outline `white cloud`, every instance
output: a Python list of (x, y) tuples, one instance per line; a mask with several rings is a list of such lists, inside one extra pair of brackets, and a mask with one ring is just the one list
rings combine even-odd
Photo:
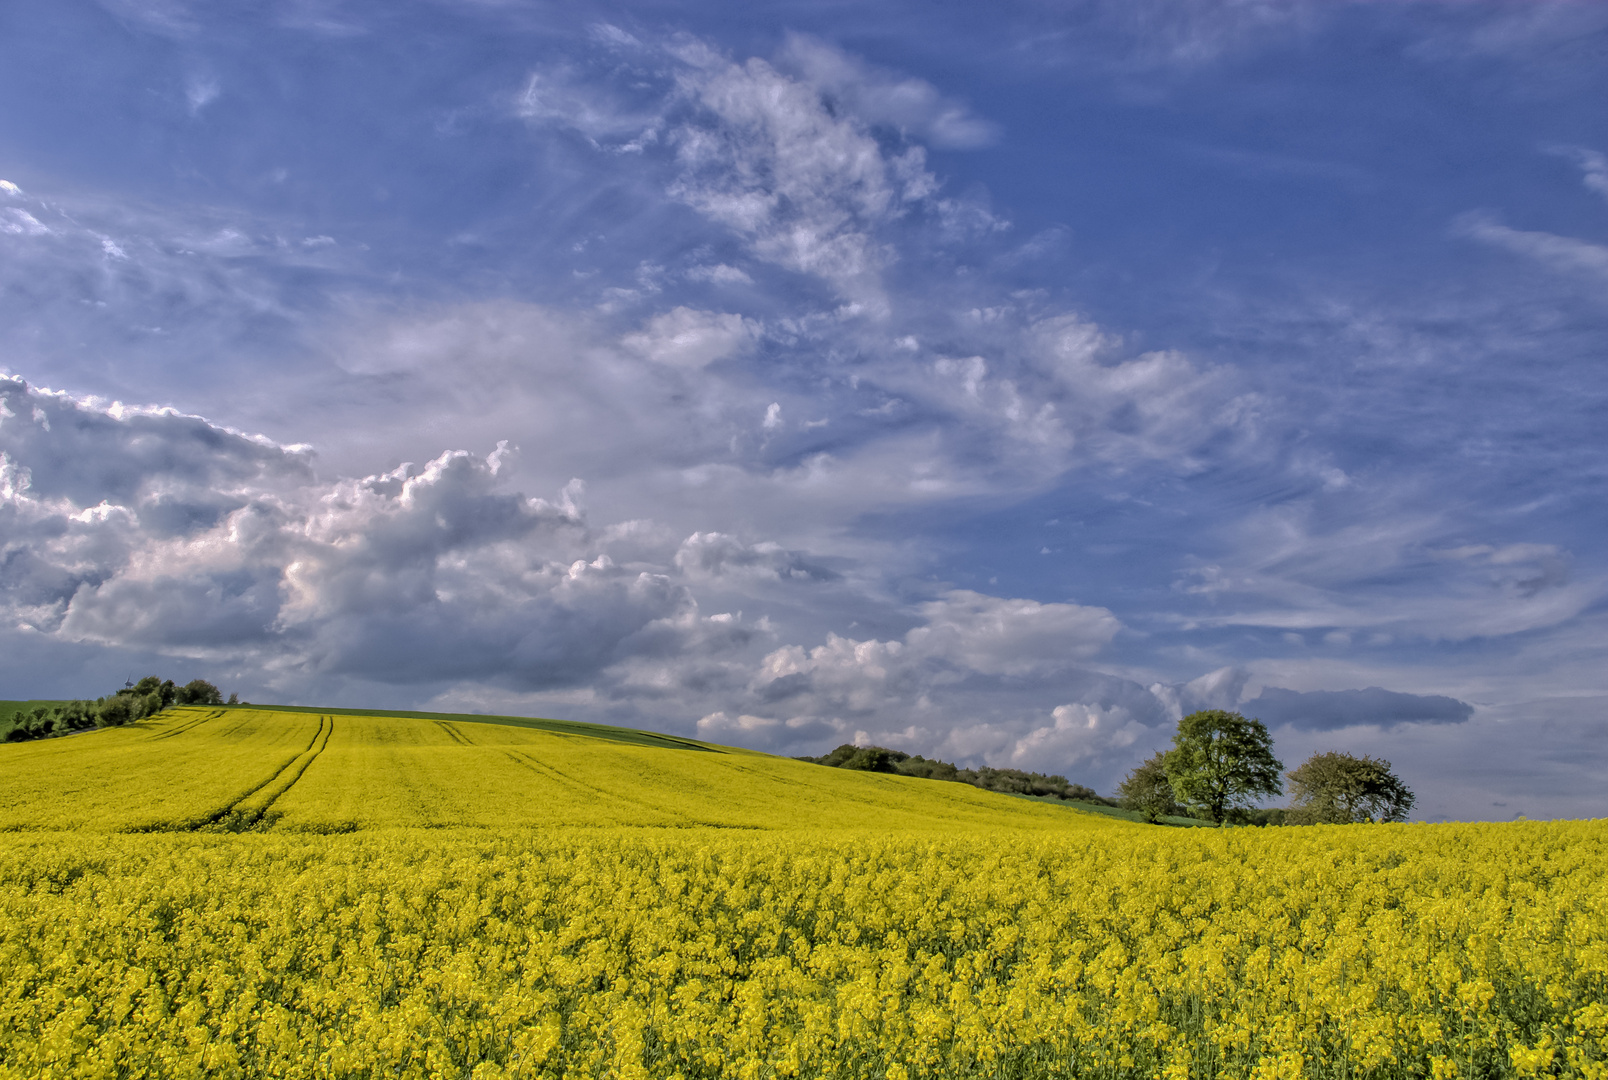
[(910, 631), (905, 640), (913, 655), (941, 660), (968, 670), (989, 674), (1020, 675), (1049, 672), (1088, 659), (1100, 652), (1119, 632), (1122, 624), (1105, 608), (994, 597), (967, 590), (953, 590), (919, 608), (926, 623)]
[(736, 314), (700, 311), (684, 307), (678, 307), (652, 318), (642, 330), (625, 336), (621, 342), (626, 348), (654, 362), (674, 367), (697, 369), (717, 361), (742, 354), (752, 347), (759, 334), (759, 325)]
[(1174, 617), (1185, 627), (1258, 627), (1281, 631), (1381, 635), (1431, 641), (1462, 641), (1524, 633), (1569, 622), (1608, 593), (1608, 579), (1573, 575), (1571, 553), (1557, 545), (1538, 543), (1478, 544), (1446, 542), (1447, 521), (1423, 509), (1421, 494), (1404, 490), (1368, 493), (1375, 502), (1367, 514), (1330, 520), (1325, 498), (1355, 498), (1355, 493), (1324, 494), (1250, 511), (1223, 536), (1224, 558), (1199, 565), (1181, 577), (1176, 588), (1210, 603)]
[(9, 206), (0, 217), (0, 232), (7, 233), (12, 235), (37, 236), (49, 235), (52, 231), (26, 210)]
[(631, 108), (621, 97), (589, 81), (570, 67), (557, 67), (533, 72), (514, 102), (517, 115), (534, 122), (554, 125), (575, 131), (596, 145), (607, 143), (617, 147), (626, 139), (625, 145), (640, 147), (644, 140), (652, 141), (659, 119), (656, 113)]
[(692, 579), (727, 579), (732, 577), (799, 582), (817, 582), (835, 579), (838, 575), (829, 569), (810, 560), (804, 552), (788, 550), (773, 542), (745, 544), (731, 536), (717, 532), (699, 532), (688, 537), (675, 553), (674, 562), (678, 570)]
[(708, 282), (719, 285), (754, 285), (752, 277), (742, 269), (722, 263), (711, 266), (698, 266), (687, 271), (686, 276), (689, 280)]
[(795, 33), (790, 34), (778, 58), (779, 66), (796, 74), (834, 101), (841, 111), (851, 112), (871, 124), (887, 124), (934, 146), (955, 149), (975, 149), (994, 143), (998, 134), (994, 125), (972, 113), (964, 104), (946, 98), (929, 82), (880, 70), (818, 38)]
[(1075, 703), (1057, 706), (1050, 715), (1052, 723), (1034, 728), (1016, 739), (1010, 751), (1010, 763), (1017, 767), (1031, 769), (1042, 768), (1047, 761), (1074, 765), (1087, 760), (1126, 750), (1140, 740), (1152, 735), (1151, 728), (1138, 720), (1125, 707)]
[(1508, 227), (1488, 215), (1468, 214), (1457, 220), (1456, 229), (1461, 234), (1531, 259), (1562, 273), (1571, 274), (1585, 273), (1594, 276), (1608, 276), (1608, 246), (1544, 232), (1519, 230)]
[(220, 86), (216, 79), (208, 77), (197, 77), (187, 81), (185, 93), (191, 115), (196, 116), (208, 105), (217, 99), (221, 91)]
[(814, 86), (791, 79), (758, 58), (737, 65), (698, 43), (683, 43), (677, 54), (687, 64), (679, 80), (684, 92), (697, 106), (697, 113), (670, 133), (683, 173), (670, 192), (697, 210), (749, 240), (757, 258), (828, 281), (841, 296), (879, 311), (885, 306), (879, 275), (892, 254), (876, 236), (879, 227), (902, 213), (905, 203), (926, 195), (933, 187), (916, 148), (892, 158), (856, 118), (831, 114)]
[(1608, 199), (1608, 157), (1600, 152), (1583, 147), (1565, 146), (1554, 148), (1552, 152), (1571, 159), (1578, 165), (1582, 173), (1582, 183), (1588, 189)]

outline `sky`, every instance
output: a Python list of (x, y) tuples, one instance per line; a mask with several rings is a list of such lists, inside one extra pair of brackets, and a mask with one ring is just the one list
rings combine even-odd
[(94, 697), (145, 673), (207, 678), (248, 701), (544, 715), (643, 727), (797, 756), (868, 741), (957, 762), (1053, 772), (1108, 793), (1195, 708), (1229, 708), (1266, 721), (1286, 768), (1328, 749), (1386, 758), (1417, 795), (1419, 820), (1608, 816), (1608, 5), (1580, 0), (1095, 0), (722, 2), (16, 0), (0, 17), (0, 698)]

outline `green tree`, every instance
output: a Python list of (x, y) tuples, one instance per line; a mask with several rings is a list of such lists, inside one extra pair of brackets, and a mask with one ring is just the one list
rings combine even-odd
[(1389, 761), (1370, 757), (1358, 757), (1342, 752), (1328, 752), (1314, 755), (1289, 774), (1292, 804), (1286, 819), (1289, 824), (1397, 822), (1406, 820), (1415, 802), (1415, 796), (1393, 772)]
[(1123, 805), (1142, 814), (1146, 822), (1156, 823), (1162, 816), (1176, 814), (1181, 811), (1175, 800), (1175, 794), (1166, 770), (1164, 751), (1157, 751), (1154, 755), (1132, 770), (1117, 789)]
[(1250, 806), (1256, 797), (1276, 795), (1282, 792), (1280, 776), (1283, 766), (1272, 754), (1271, 738), (1265, 725), (1258, 719), (1247, 719), (1238, 713), (1221, 710), (1201, 710), (1183, 717), (1174, 738), (1174, 748), (1163, 756), (1165, 770), (1177, 799), (1198, 815), (1220, 825), (1236, 809)]
[(220, 691), (214, 684), (202, 679), (194, 679), (178, 689), (175, 696), (175, 703), (181, 705), (223, 705), (223, 699)]
[(101, 724), (107, 726), (117, 726), (128, 723), (133, 719), (134, 699), (128, 694), (115, 694), (105, 698), (98, 706), (98, 719)]

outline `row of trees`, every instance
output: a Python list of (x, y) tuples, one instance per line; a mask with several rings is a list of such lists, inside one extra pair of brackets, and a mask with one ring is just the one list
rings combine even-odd
[[(1151, 821), (1187, 812), (1216, 823), (1251, 820), (1256, 800), (1282, 794), (1282, 764), (1272, 753), (1272, 739), (1262, 721), (1223, 710), (1201, 710), (1181, 719), (1171, 750), (1158, 752), (1131, 772), (1120, 787), (1122, 802)], [(1416, 798), (1393, 772), (1389, 761), (1337, 752), (1318, 753), (1294, 771), (1283, 774), (1290, 781), (1292, 804), (1281, 816), (1284, 824), (1383, 822), (1407, 820)]]
[[(14, 716), (12, 728), (5, 734), (5, 741), (14, 742), (47, 737), (97, 727), (119, 726), (139, 720), (175, 705), (220, 705), (226, 704), (218, 687), (205, 679), (195, 679), (181, 686), (157, 676), (149, 676), (94, 701), (74, 700), (51, 706), (38, 706), (26, 714)], [(231, 693), (228, 704), (238, 704), (238, 696)]]
[(1104, 799), (1092, 789), (1069, 781), (1063, 776), (987, 767), (964, 769), (950, 763), (877, 746), (861, 747), (854, 744), (843, 744), (822, 757), (803, 757), (799, 760), (845, 769), (885, 773), (965, 783), (987, 790), (1015, 794), (1115, 804), (1113, 800)]

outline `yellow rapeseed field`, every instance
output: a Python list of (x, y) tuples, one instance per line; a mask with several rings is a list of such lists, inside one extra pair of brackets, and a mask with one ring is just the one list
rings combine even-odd
[(0, 1077), (871, 1077), (1608, 1077), (1608, 822), (1178, 830), (1141, 826), (938, 782), (851, 774), (740, 751), (674, 748), (492, 724), (201, 709), (122, 729), (0, 749), (0, 1066)]

